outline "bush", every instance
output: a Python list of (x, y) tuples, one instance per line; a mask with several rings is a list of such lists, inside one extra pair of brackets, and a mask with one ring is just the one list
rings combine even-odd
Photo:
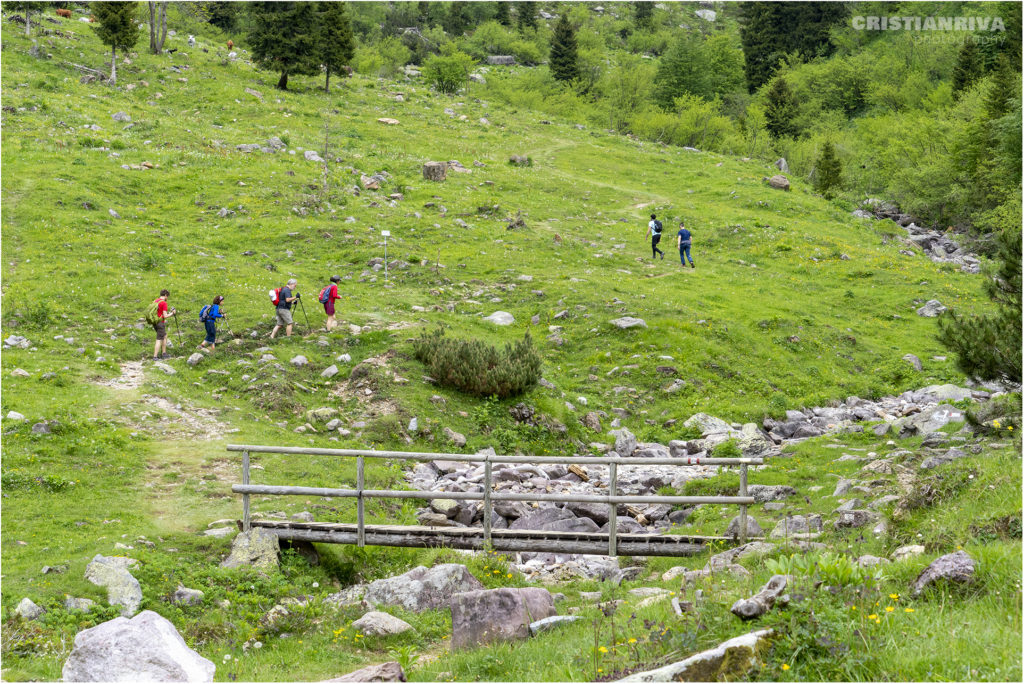
[(430, 373), (440, 384), (454, 388), (474, 396), (495, 396), (501, 399), (517, 395), (532, 387), (540, 377), (541, 359), (528, 333), (521, 341), (514, 344), (506, 344), (503, 350), (476, 340), (461, 340), (445, 337), (442, 329), (430, 334), (424, 333), (414, 343), (414, 356), (428, 367)]
[(440, 92), (446, 94), (455, 94), (468, 81), (469, 73), (475, 62), (472, 57), (456, 50), (446, 51), (448, 54), (434, 56), (427, 60), (424, 66), (424, 75), (428, 82)]

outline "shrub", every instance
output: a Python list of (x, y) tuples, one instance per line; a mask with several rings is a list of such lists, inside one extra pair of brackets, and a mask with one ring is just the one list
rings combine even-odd
[(442, 384), (475, 396), (495, 396), (500, 399), (517, 395), (532, 387), (540, 377), (541, 359), (528, 333), (516, 344), (506, 344), (503, 350), (479, 341), (445, 338), (444, 331), (440, 329), (430, 334), (424, 333), (414, 343), (414, 356), (427, 366), (432, 377)]
[(440, 92), (446, 94), (454, 94), (467, 82), (470, 70), (475, 63), (472, 57), (456, 50), (446, 50), (447, 54), (433, 56), (427, 60), (424, 66), (424, 75), (428, 82)]

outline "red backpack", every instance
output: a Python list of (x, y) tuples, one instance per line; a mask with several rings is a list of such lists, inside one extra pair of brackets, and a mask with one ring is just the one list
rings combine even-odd
[(280, 303), (280, 292), (282, 288), (279, 287), (269, 291), (268, 294), (273, 305), (276, 306)]

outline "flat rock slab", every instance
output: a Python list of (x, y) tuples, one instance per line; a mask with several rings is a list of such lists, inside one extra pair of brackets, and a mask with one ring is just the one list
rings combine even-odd
[(567, 615), (563, 616), (555, 615), (530, 623), (529, 628), (531, 636), (535, 636), (541, 633), (561, 626), (567, 624), (578, 621), (584, 618), (578, 615)]
[(553, 598), (548, 590), (536, 587), (522, 588), (504, 588), (464, 592), (453, 595), (451, 599), (452, 627), (452, 649), (468, 648), (494, 642), (509, 642), (526, 639), (531, 635), (530, 625), (535, 621), (555, 615)]
[(347, 674), (340, 677), (322, 681), (329, 682), (407, 682), (405, 674), (400, 664), (396, 662), (389, 662), (383, 664), (370, 666)]
[(142, 600), (142, 592), (139, 583), (130, 573), (127, 569), (137, 562), (133, 559), (122, 557), (107, 557), (100, 555), (96, 555), (86, 568), (85, 579), (96, 585), (107, 588), (108, 604), (121, 606), (122, 616), (132, 616), (137, 612)]
[(443, 564), (429, 568), (419, 566), (401, 575), (372, 582), (367, 588), (363, 599), (373, 605), (396, 605), (414, 612), (442, 609), (448, 606), (454, 594), (484, 589), (483, 585), (471, 574), (465, 566), (457, 564)]
[(973, 581), (975, 573), (975, 561), (965, 552), (961, 550), (956, 552), (942, 556), (936, 559), (918, 576), (913, 585), (913, 596), (918, 596), (923, 593), (926, 588), (941, 580), (959, 584), (965, 584)]
[(74, 647), (62, 670), (63, 681), (71, 682), (212, 682), (216, 665), (188, 647), (171, 622), (152, 611), (144, 611), (131, 619), (119, 617), (78, 633), (74, 640)]
[(647, 328), (647, 324), (643, 319), (627, 316), (611, 320), (610, 324), (620, 329), (627, 329), (637, 327)]
[(760, 654), (767, 649), (774, 630), (764, 629), (731, 639), (713, 648), (696, 654), (682, 661), (649, 671), (633, 674), (617, 681), (626, 682), (718, 681), (738, 679), (743, 674), (758, 664)]

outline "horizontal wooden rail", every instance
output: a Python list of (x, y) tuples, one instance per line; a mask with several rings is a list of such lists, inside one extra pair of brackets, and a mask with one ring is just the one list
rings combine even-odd
[(457, 462), (483, 463), (550, 464), (585, 464), (608, 465), (614, 463), (620, 465), (670, 465), (674, 466), (691, 465), (762, 465), (765, 461), (761, 458), (716, 458), (710, 457), (640, 458), (575, 456), (569, 457), (520, 456), (478, 454), (474, 455), (445, 453), (385, 451), (372, 450), (240, 445), (231, 444), (227, 446), (227, 451), (257, 453), (268, 453), (354, 457), (361, 456), (365, 457), (423, 461), (443, 460)]

